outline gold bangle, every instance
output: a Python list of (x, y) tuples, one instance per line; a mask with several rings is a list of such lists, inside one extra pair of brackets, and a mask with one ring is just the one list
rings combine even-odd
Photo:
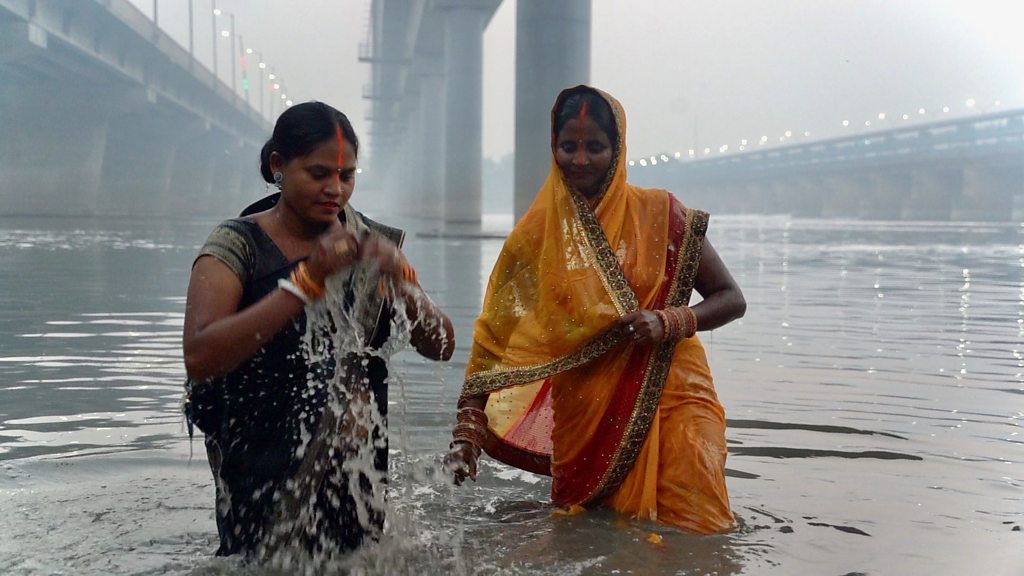
[(299, 263), (292, 272), (291, 277), (292, 282), (298, 287), (312, 300), (318, 299), (324, 295), (325, 289), (323, 285), (313, 280), (309, 272), (305, 261)]

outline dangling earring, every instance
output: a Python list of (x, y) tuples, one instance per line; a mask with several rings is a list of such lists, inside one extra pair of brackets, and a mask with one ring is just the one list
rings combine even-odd
[(276, 186), (279, 190), (281, 190), (284, 177), (283, 173), (279, 171), (275, 171), (273, 174), (273, 178)]

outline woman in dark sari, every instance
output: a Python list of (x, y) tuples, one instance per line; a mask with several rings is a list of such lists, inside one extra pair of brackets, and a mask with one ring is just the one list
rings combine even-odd
[[(403, 311), (411, 327), (410, 342), (422, 356), (445, 361), (453, 354), (454, 338), (451, 321), (425, 296), (401, 250), (402, 231), (375, 222), (355, 211), (349, 203), (355, 184), (358, 139), (345, 115), (324, 103), (310, 102), (291, 107), (282, 114), (261, 154), (261, 174), (280, 191), (247, 208), (240, 217), (223, 222), (212, 233), (193, 264), (182, 339), (189, 382), (185, 415), (206, 433), (206, 445), (217, 493), (218, 555), (243, 554), (271, 557), (286, 549), (331, 556), (378, 536), (383, 526), (383, 485), (387, 470), (387, 365), (379, 350), (393, 335), (395, 310)], [(344, 328), (358, 345), (341, 350), (330, 334)], [(329, 320), (308, 330), (309, 311)], [(338, 288), (335, 296), (324, 285)]]

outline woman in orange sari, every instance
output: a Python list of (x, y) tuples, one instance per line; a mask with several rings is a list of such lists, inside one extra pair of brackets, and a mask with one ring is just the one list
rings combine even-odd
[[(659, 521), (694, 533), (721, 533), (734, 527), (724, 475), (726, 452), (724, 411), (716, 396), (706, 356), (695, 331), (714, 329), (742, 316), (746, 306), (743, 294), (705, 236), (709, 215), (683, 206), (666, 190), (639, 188), (626, 183), (625, 114), (615, 98), (591, 87), (577, 86), (559, 94), (552, 112), (552, 170), (532, 204), (507, 239), (492, 272), (481, 313), (474, 326), (473, 343), (448, 462), (457, 483), (476, 476), (481, 448), (500, 462), (552, 477), (552, 500), (558, 507), (575, 509), (604, 505), (638, 519)], [(688, 304), (693, 288), (703, 299), (691, 308)]]

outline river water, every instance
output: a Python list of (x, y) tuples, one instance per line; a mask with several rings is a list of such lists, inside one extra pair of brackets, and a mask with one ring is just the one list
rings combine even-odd
[[(799, 220), (783, 217), (713, 217), (709, 236), (746, 293), (747, 317), (703, 337), (729, 421), (728, 485), (740, 528), (727, 536), (698, 537), (596, 511), (573, 517), (552, 516), (548, 480), (484, 459), (479, 481), (455, 489), (435, 472), (448, 443), (471, 330), (501, 239), (433, 234), (431, 222), (391, 222), (411, 229), (406, 250), (431, 296), (454, 318), (458, 346), (453, 362), (436, 365), (404, 352), (394, 359), (390, 517), (385, 540), (354, 555), (342, 571), (357, 574), (899, 574), (1024, 575), (1024, 227), (1010, 225)], [(178, 412), (183, 376), (180, 335), (189, 265), (215, 220), (6, 218), (0, 229), (0, 574), (262, 574), (262, 569), (214, 557), (213, 488), (200, 438), (190, 442)], [(509, 218), (487, 219), (488, 230), (508, 230)], [(664, 537), (660, 546), (647, 540), (652, 531)]]

